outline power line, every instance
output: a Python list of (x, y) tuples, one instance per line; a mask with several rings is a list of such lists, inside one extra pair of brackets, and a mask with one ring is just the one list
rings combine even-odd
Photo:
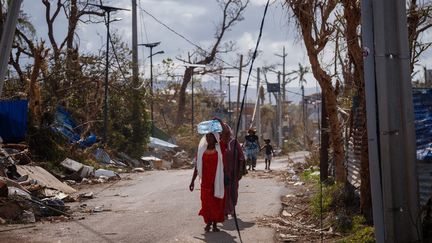
[[(192, 41), (172, 28), (147, 11), (140, 6), (139, 5), (140, 11), (141, 11), (145, 13), (155, 20), (157, 22), (187, 42), (193, 46), (197, 48), (201, 51), (207, 54), (209, 54), (209, 52), (205, 50), (197, 44)], [(240, 68), (230, 63), (229, 63), (222, 59), (217, 57), (215, 57), (215, 59), (220, 61), (229, 67), (235, 69), (239, 70)], [(243, 72), (247, 74), (247, 71), (245, 70), (241, 72)], [(252, 77), (256, 78), (256, 77), (252, 75)]]

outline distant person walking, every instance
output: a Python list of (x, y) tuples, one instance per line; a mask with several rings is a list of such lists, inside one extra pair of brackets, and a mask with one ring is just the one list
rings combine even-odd
[(246, 136), (245, 137), (245, 141), (244, 145), (247, 161), (248, 167), (249, 165), (248, 170), (255, 170), (257, 158), (260, 149), (259, 140), (259, 139), (254, 129), (250, 128), (248, 131), (248, 135)]
[(274, 156), (274, 151), (272, 145), (271, 146), (271, 141), (270, 139), (266, 139), (264, 140), (265, 144), (261, 149), (262, 151), (264, 148), (265, 152), (265, 168), (266, 170), (270, 170), (270, 166), (272, 157), (273, 154)]
[(219, 133), (207, 133), (200, 141), (196, 158), (196, 164), (189, 188), (192, 192), (194, 189), (194, 182), (198, 174), (201, 179), (201, 209), (199, 213), (203, 218), (206, 225), (204, 229), (206, 232), (210, 232), (211, 226), (214, 233), (220, 231), (217, 226), (217, 222), (223, 222), (225, 218), (224, 212), (225, 204), (224, 196), (225, 192), (224, 188), (223, 155), (219, 143)]

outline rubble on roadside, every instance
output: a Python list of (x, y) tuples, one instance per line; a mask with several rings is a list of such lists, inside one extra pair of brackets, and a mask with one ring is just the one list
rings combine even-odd
[[(37, 221), (46, 219), (50, 221), (66, 220), (71, 217), (69, 207), (64, 203), (90, 199), (94, 197), (94, 193), (77, 194), (77, 190), (70, 186), (77, 186), (81, 184), (97, 184), (120, 179), (119, 174), (114, 171), (107, 169), (99, 169), (95, 170), (94, 167), (86, 165), (66, 157), (60, 164), (64, 170), (64, 174), (55, 173), (55, 176), (43, 168), (35, 165), (31, 162), (27, 146), (18, 144), (10, 144), (6, 145), (0, 143), (0, 224), (11, 223), (33, 223)], [(66, 179), (63, 183), (57, 177)], [(116, 165), (122, 165), (117, 162)]]

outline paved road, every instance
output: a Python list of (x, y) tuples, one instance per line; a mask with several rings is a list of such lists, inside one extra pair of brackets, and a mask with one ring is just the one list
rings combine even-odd
[[(85, 219), (64, 222), (50, 223), (37, 223), (35, 228), (17, 230), (0, 233), (3, 243), (6, 238), (10, 242), (239, 242), (234, 223), (232, 219), (228, 219), (221, 227), (222, 231), (218, 233), (203, 233), (204, 221), (197, 215), (200, 207), (199, 190), (192, 192), (188, 191), (192, 170), (172, 170), (170, 171), (154, 171), (129, 175), (129, 179), (122, 180), (111, 186), (106, 184), (88, 189), (96, 193), (96, 198), (84, 202), (71, 204), (75, 208), (85, 203), (89, 209), (98, 206), (111, 210), (90, 215), (84, 213)], [(247, 176), (241, 181), (239, 203), (237, 210), (242, 236), (244, 242), (273, 242), (273, 229), (259, 227), (256, 222), (259, 217), (275, 215), (279, 213), (281, 206), (279, 197), (290, 192), (282, 183), (272, 178), (264, 179), (252, 176)], [(272, 164), (272, 170), (285, 170), (287, 165), (287, 158), (276, 158)], [(260, 162), (257, 168), (262, 170), (265, 166)], [(0, 232), (6, 228), (2, 225)], [(15, 225), (11, 227), (20, 227), (20, 225)]]

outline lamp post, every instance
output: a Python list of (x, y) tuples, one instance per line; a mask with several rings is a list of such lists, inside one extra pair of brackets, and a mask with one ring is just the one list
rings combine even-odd
[(154, 100), (153, 93), (153, 66), (152, 57), (155, 55), (164, 53), (164, 51), (159, 51), (153, 54), (153, 48), (159, 45), (162, 42), (154, 42), (156, 43), (152, 43), (138, 44), (138, 46), (144, 46), (150, 49), (150, 55), (148, 56), (150, 59), (150, 85), (151, 105), (151, 126), (152, 124), (151, 131), (151, 135), (154, 136), (154, 106), (153, 98)]
[[(194, 130), (194, 86), (193, 75), (193, 71), (192, 69), (191, 82), (191, 128), (193, 132)], [(204, 68), (207, 66), (203, 64), (193, 64), (185, 63), (187, 64), (183, 64), (183, 66), (188, 67), (195, 68), (200, 67)]]
[(228, 122), (231, 127), (232, 124), (232, 117), (231, 100), (231, 78), (235, 77), (236, 76), (227, 75), (224, 77), (228, 78), (228, 115), (229, 119), (228, 117)]
[(127, 9), (126, 9), (108, 6), (102, 5), (93, 4), (89, 4), (97, 7), (104, 11), (104, 13), (106, 16), (106, 26), (107, 30), (106, 43), (106, 53), (105, 58), (106, 63), (105, 72), (104, 93), (104, 117), (103, 138), (103, 143), (106, 144), (107, 142), (108, 117), (108, 90), (109, 70), (109, 51), (110, 35), (109, 26), (110, 22), (114, 22), (120, 19), (115, 19), (112, 21), (110, 21), (110, 13), (116, 11), (120, 10), (131, 11)]

